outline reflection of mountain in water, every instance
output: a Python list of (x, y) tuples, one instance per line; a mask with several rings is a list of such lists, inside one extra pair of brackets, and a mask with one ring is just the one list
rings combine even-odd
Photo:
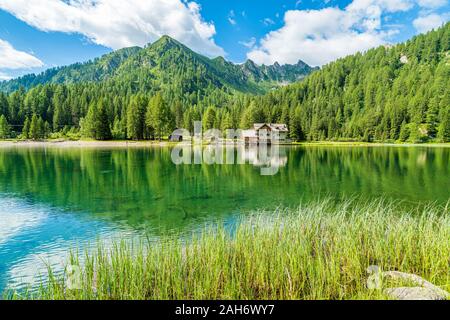
[[(385, 196), (413, 201), (425, 200), (443, 202), (448, 200), (448, 182), (450, 167), (450, 149), (442, 148), (341, 148), (314, 147), (308, 148), (279, 146), (279, 155), (263, 159), (252, 146), (242, 150), (236, 149), (235, 153), (242, 152), (247, 164), (239, 165), (224, 164), (176, 165), (171, 160), (171, 148), (125, 149), (92, 149), (24, 148), (0, 149), (0, 194), (12, 194), (16, 197), (55, 208), (56, 215), (61, 216), (67, 212), (85, 219), (104, 220), (135, 229), (144, 228), (155, 234), (169, 230), (188, 231), (196, 228), (203, 222), (220, 220), (260, 208), (274, 208), (278, 206), (296, 206), (302, 200), (315, 200), (322, 195), (338, 197), (361, 195), (365, 197)], [(262, 176), (260, 168), (279, 165), (279, 170), (275, 176)], [(267, 155), (274, 154), (268, 148)]]
[[(22, 148), (0, 149), (0, 289), (6, 280), (29, 276), (42, 258), (48, 259), (52, 264), (60, 263), (70, 247), (86, 241), (94, 242), (98, 238), (129, 238), (140, 234), (143, 230), (155, 237), (169, 230), (190, 232), (203, 226), (205, 222), (223, 221), (232, 231), (237, 216), (256, 209), (298, 205), (301, 200), (317, 200), (324, 195), (342, 199), (351, 196), (361, 196), (368, 199), (383, 196), (415, 203), (419, 201), (435, 201), (442, 204), (449, 200), (448, 185), (450, 174), (450, 148), (339, 148), (316, 147), (308, 148), (279, 146), (279, 150), (267, 148), (266, 159), (254, 145), (233, 150), (235, 155), (241, 154), (247, 164), (237, 165), (194, 164), (176, 165), (171, 160), (171, 148), (126, 149), (94, 149)], [(279, 170), (275, 176), (261, 176), (260, 168), (279, 165)]]

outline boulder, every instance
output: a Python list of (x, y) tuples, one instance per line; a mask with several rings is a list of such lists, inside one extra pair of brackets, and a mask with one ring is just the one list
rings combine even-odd
[(438, 287), (426, 280), (416, 275), (412, 274), (395, 271), (382, 272), (378, 266), (372, 266), (368, 268), (368, 272), (373, 275), (368, 280), (368, 285), (369, 289), (382, 289), (382, 280), (389, 279), (407, 282), (413, 285), (410, 287), (387, 288), (383, 290), (383, 293), (392, 298), (398, 300), (445, 300), (450, 299), (450, 293)]

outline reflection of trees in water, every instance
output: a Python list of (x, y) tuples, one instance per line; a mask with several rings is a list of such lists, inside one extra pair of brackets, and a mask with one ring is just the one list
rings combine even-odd
[(450, 150), (442, 148), (387, 148), (299, 147), (290, 148), (282, 147), (286, 161), (276, 176), (261, 176), (259, 168), (249, 165), (174, 165), (171, 160), (171, 150), (167, 148), (94, 150), (90, 149), (36, 149), (20, 148), (0, 151), (0, 192), (10, 192), (55, 206), (73, 211), (87, 212), (96, 216), (123, 222), (132, 226), (147, 225), (168, 228), (184, 228), (196, 223), (200, 219), (213, 219), (261, 207), (270, 208), (279, 205), (295, 206), (301, 200), (317, 199), (321, 195), (363, 195), (373, 197), (384, 195), (409, 200), (434, 200), (445, 202), (450, 196), (447, 191), (450, 168)]

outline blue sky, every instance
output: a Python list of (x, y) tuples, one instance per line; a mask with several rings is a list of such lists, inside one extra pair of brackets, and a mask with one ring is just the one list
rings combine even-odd
[(435, 28), (450, 20), (449, 0), (258, 0), (198, 0), (194, 1), (172, 0), (0, 0), (0, 79), (5, 79), (33, 72), (38, 72), (47, 68), (85, 61), (119, 48), (135, 45), (141, 46), (154, 41), (163, 34), (168, 34), (197, 51), (209, 56), (223, 55), (229, 60), (239, 63), (249, 58), (260, 64), (285, 63), (295, 63), (300, 59), (312, 65), (322, 65), (343, 56), (383, 44), (403, 41), (417, 34)]

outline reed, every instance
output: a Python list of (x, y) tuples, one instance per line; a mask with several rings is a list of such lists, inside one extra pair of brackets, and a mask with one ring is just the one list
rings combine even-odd
[(402, 204), (380, 200), (372, 202), (350, 201), (336, 204), (329, 200), (275, 212), (259, 212), (243, 219), (233, 231), (221, 226), (205, 228), (202, 232), (186, 239), (162, 239), (155, 243), (117, 243), (107, 249), (100, 244), (95, 252), (82, 257), (78, 254), (72, 254), (70, 264), (83, 264), (79, 290), (69, 290), (64, 276), (56, 276), (49, 270), (49, 281), (38, 290), (28, 294), (27, 298), (44, 299), (224, 299), (386, 299), (381, 290), (368, 290), (367, 285), (367, 268), (374, 264), (385, 270), (396, 270), (417, 274), (446, 290), (450, 290), (450, 217), (449, 206), (430, 205), (408, 210)]

